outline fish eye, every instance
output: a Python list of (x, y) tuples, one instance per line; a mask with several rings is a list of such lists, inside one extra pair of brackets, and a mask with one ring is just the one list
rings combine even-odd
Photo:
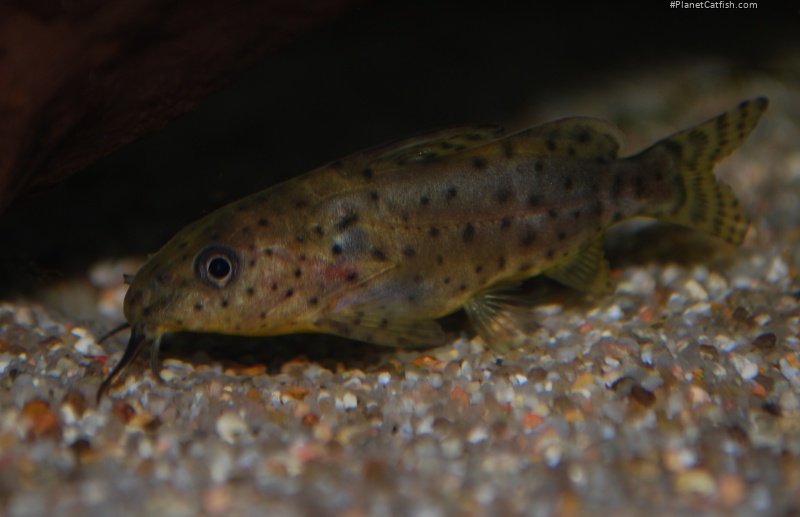
[(238, 257), (234, 251), (224, 246), (215, 245), (206, 248), (199, 253), (195, 260), (195, 271), (201, 280), (213, 286), (221, 288), (225, 286), (233, 279), (237, 272), (238, 268)]

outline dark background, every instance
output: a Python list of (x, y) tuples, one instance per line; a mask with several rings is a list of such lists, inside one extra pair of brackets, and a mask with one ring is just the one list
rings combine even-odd
[[(4, 265), (0, 291), (39, 284), (45, 270), (63, 276), (83, 273), (97, 259), (118, 256), (143, 256), (158, 249), (177, 230), (220, 205), (355, 151), (426, 129), (471, 122), (503, 122), (512, 127), (524, 111), (526, 118), (543, 123), (529, 107), (569, 89), (590, 98), (600, 86), (619, 76), (636, 77), (638, 72), (710, 57), (727, 60), (742, 74), (767, 71), (798, 45), (800, 29), (798, 6), (749, 10), (670, 9), (667, 0), (632, 8), (606, 3), (541, 6), (534, 2), (517, 3), (365, 2), (328, 25), (311, 32), (263, 60), (234, 83), (157, 134), (126, 147), (77, 174), (47, 194), (14, 207), (0, 216), (0, 259)], [(797, 82), (800, 70), (796, 63), (775, 72), (784, 80)]]

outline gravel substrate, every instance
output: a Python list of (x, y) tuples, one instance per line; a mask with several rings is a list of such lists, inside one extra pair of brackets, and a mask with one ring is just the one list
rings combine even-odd
[[(0, 309), (0, 515), (421, 515), (534, 515), (793, 515), (800, 511), (800, 298), (798, 227), (800, 220), (800, 103), (790, 87), (765, 75), (716, 84), (715, 95), (678, 88), (684, 68), (651, 73), (652, 95), (626, 95), (625, 80), (597, 89), (593, 98), (567, 93), (530, 107), (540, 123), (563, 107), (578, 115), (584, 109), (622, 123), (631, 150), (764, 93), (772, 105), (752, 138), (717, 170), (746, 204), (754, 223), (742, 248), (733, 248), (697, 234), (634, 224), (610, 239), (609, 253), (618, 287), (615, 295), (593, 297), (551, 288), (535, 310), (541, 325), (528, 348), (498, 356), (468, 332), (454, 333), (453, 343), (439, 349), (413, 352), (384, 351), (379, 361), (293, 358), (271, 372), (263, 362), (244, 363), (194, 354), (172, 356), (163, 362), (165, 385), (157, 384), (141, 360), (97, 407), (93, 398), (100, 382), (121, 356), (125, 335), (98, 346), (95, 338), (118, 322), (123, 289), (119, 273), (136, 267), (137, 258), (121, 267), (105, 260), (88, 267), (85, 276), (46, 284), (32, 297), (5, 300)], [(66, 305), (89, 316), (82, 319), (66, 317), (58, 308)], [(693, 73), (725, 64), (700, 63)]]

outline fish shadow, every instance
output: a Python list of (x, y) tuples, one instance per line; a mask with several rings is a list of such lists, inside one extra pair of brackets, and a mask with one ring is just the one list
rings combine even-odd
[(714, 263), (722, 265), (733, 261), (732, 255), (723, 251), (732, 249), (733, 246), (705, 233), (692, 229), (648, 219), (637, 219), (622, 225), (613, 227), (606, 232), (604, 243), (605, 255), (612, 267), (619, 268), (644, 265), (652, 263), (665, 265), (670, 263), (686, 266)]

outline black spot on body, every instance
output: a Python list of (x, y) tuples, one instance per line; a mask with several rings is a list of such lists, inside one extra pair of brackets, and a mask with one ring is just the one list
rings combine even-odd
[(498, 269), (503, 269), (506, 265), (506, 261), (505, 257), (501, 255), (501, 256), (498, 257)]
[(269, 222), (267, 218), (261, 217), (263, 218), (259, 218), (258, 223), (259, 226), (264, 227), (268, 226), (269, 224)]
[(645, 181), (642, 175), (637, 175), (634, 180), (635, 196), (640, 199), (644, 197), (645, 193)]
[(370, 197), (372, 201), (378, 201), (380, 196), (379, 197), (379, 193), (377, 191), (373, 190), (374, 191), (370, 191)]
[(266, 313), (267, 312), (263, 311), (259, 314), (260, 319), (266, 319)]
[(416, 250), (412, 247), (408, 246), (410, 247), (406, 247), (403, 251), (403, 254), (407, 257), (414, 257), (416, 254)]
[(483, 265), (479, 264), (478, 263), (475, 267), (475, 273), (481, 273), (483, 270)]
[(535, 172), (540, 173), (543, 171), (544, 165), (542, 161), (541, 160), (537, 160), (534, 165), (534, 168)]
[(429, 236), (433, 237), (437, 237), (440, 233), (439, 229), (436, 227), (430, 227), (430, 228), (428, 232)]
[(573, 181), (571, 177), (567, 177), (564, 181), (564, 189), (568, 192), (572, 191), (574, 186)]
[(588, 143), (591, 139), (591, 133), (585, 128), (581, 128), (576, 136), (576, 139), (578, 143), (584, 144)]
[(485, 169), (488, 165), (488, 161), (486, 158), (482, 157), (476, 157), (473, 161), (473, 167), (476, 169), (481, 170)]
[(429, 205), (430, 200), (428, 196), (426, 195), (422, 195), (424, 196), (421, 196), (419, 201), (420, 205), (425, 206)]
[(546, 256), (548, 259), (552, 259), (553, 258), (555, 254), (553, 249), (548, 249), (546, 252)]
[(254, 258), (249, 260), (249, 266), (253, 267), (254, 266), (256, 265), (256, 259)]
[(370, 168), (366, 168), (362, 170), (362, 175), (366, 180), (370, 180), (372, 179), (374, 175), (374, 171)]
[(351, 272), (346, 276), (346, 280), (349, 282), (353, 282), (357, 280), (358, 278), (358, 274), (355, 272)]
[(227, 298), (223, 298), (220, 304), (222, 308), (227, 308), (229, 304), (228, 300)]
[(529, 206), (534, 207), (538, 206), (541, 203), (542, 199), (540, 195), (533, 193), (531, 193), (528, 197), (527, 202)]
[(387, 260), (387, 256), (385, 254), (381, 249), (377, 248), (373, 248), (371, 251), (371, 254), (373, 258), (380, 261), (384, 261)]
[(325, 233), (323, 229), (320, 224), (315, 224), (313, 227), (313, 231), (319, 236), (324, 236), (324, 232)]
[(272, 257), (274, 253), (274, 250), (271, 248), (264, 248), (263, 251), (264, 254), (269, 257)]
[(316, 306), (318, 303), (318, 298), (316, 297), (310, 297), (308, 300), (308, 304), (311, 306)]
[(277, 291), (278, 287), (277, 283), (275, 282), (274, 281), (271, 285), (271, 290), (273, 291)]
[(359, 217), (357, 213), (351, 213), (344, 216), (336, 223), (336, 227), (339, 231), (343, 231), (349, 227), (353, 225), (358, 221)]
[(196, 303), (194, 306), (194, 310), (197, 311), (201, 311), (204, 309), (204, 305), (201, 303)]
[(332, 245), (331, 250), (332, 254), (335, 255), (340, 255), (343, 251), (343, 249), (341, 245), (337, 243), (336, 243)]
[(565, 240), (566, 236), (566, 233), (564, 232), (559, 232), (557, 236), (558, 240), (562, 241)]
[(581, 210), (579, 209), (575, 209), (572, 214), (574, 219), (579, 219), (581, 216)]
[(293, 296), (294, 292), (294, 290), (293, 288), (289, 288), (285, 293), (285, 299), (287, 299)]
[(617, 173), (614, 177), (611, 192), (612, 197), (617, 198), (621, 195), (623, 187), (623, 179), (621, 174)]
[(441, 255), (437, 255), (436, 258), (437, 265), (442, 265), (443, 263), (443, 256)]
[(295, 208), (300, 209), (306, 208), (308, 205), (309, 204), (305, 201), (303, 200), (299, 200), (294, 203)]
[(537, 235), (535, 231), (531, 229), (529, 229), (522, 234), (520, 241), (522, 246), (525, 247), (531, 246), (537, 240)]
[(495, 193), (495, 197), (498, 203), (502, 205), (507, 203), (510, 201), (512, 193), (510, 189), (506, 188), (500, 188)]
[(474, 225), (469, 221), (465, 226), (462, 233), (462, 238), (463, 242), (468, 243), (473, 242), (475, 235), (475, 229)]
[(513, 141), (507, 139), (502, 142), (502, 147), (504, 155), (507, 159), (511, 159), (514, 155), (515, 151)]
[(248, 296), (254, 296), (255, 291), (253, 286), (246, 288), (246, 292)]
[(453, 186), (453, 187), (448, 188), (447, 192), (446, 193), (446, 200), (450, 200), (454, 199), (457, 195), (457, 188)]
[(422, 282), (422, 276), (418, 274), (413, 276), (413, 282), (418, 284)]
[(302, 271), (300, 268), (296, 268), (298, 269), (295, 269), (294, 274), (295, 278), (300, 278), (298, 277), (302, 276)]
[(551, 138), (546, 141), (546, 147), (549, 151), (554, 152), (557, 148), (557, 144), (555, 140)]
[(510, 216), (506, 216), (501, 219), (500, 228), (503, 229), (509, 229), (512, 223), (512, 219)]
[(553, 208), (552, 208), (548, 210), (548, 214), (550, 218), (554, 219), (558, 218), (559, 214), (557, 210)]
[(446, 277), (443, 279), (443, 283), (445, 284), (449, 284), (451, 282), (451, 278), (450, 277)]

